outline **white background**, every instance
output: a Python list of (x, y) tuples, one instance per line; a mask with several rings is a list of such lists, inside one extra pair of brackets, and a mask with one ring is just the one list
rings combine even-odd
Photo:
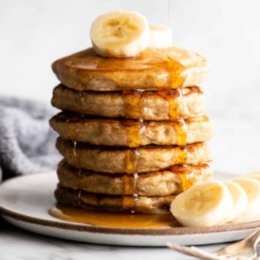
[[(171, 0), (171, 26), (173, 30), (173, 44), (200, 53), (208, 59), (211, 65), (211, 72), (203, 86), (207, 96), (207, 114), (215, 120), (216, 136), (210, 143), (215, 160), (212, 165), (217, 170), (224, 170), (229, 172), (240, 173), (253, 170), (260, 170), (260, 34), (260, 0), (216, 0), (212, 1), (204, 0)], [(51, 70), (51, 63), (58, 58), (86, 48), (90, 46), (89, 32), (92, 21), (99, 15), (106, 12), (116, 10), (125, 10), (138, 11), (147, 17), (150, 23), (167, 23), (167, 0), (108, 0), (22, 0), (0, 0), (0, 69), (1, 73), (0, 94), (18, 96), (49, 102), (51, 98), (53, 88), (58, 82)]]

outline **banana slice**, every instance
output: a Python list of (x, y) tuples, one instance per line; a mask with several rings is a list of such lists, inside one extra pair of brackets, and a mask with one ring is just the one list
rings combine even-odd
[(260, 214), (259, 214), (254, 217), (247, 220), (247, 222), (258, 221), (260, 220)]
[(165, 25), (151, 24), (150, 27), (151, 39), (149, 47), (156, 48), (167, 48), (170, 46), (172, 46), (172, 31)]
[(260, 214), (260, 206), (259, 208), (260, 202), (260, 182), (253, 179), (247, 178), (236, 178), (238, 179), (234, 179), (231, 181), (235, 182), (240, 185), (247, 195), (248, 197), (248, 203), (244, 211), (231, 221), (233, 223), (237, 223), (246, 222)]
[(208, 181), (196, 184), (190, 188), (186, 191), (178, 195), (173, 201), (171, 205), (171, 212), (176, 219), (184, 226), (193, 227), (212, 226), (217, 224), (225, 218), (232, 207), (233, 203), (232, 197), (226, 185), (221, 182), (217, 181)]
[[(242, 175), (244, 178), (249, 178), (250, 180), (250, 178), (254, 179), (258, 181), (260, 181), (260, 172), (252, 172), (250, 173), (249, 173)], [(256, 221), (260, 220), (260, 214), (259, 214), (254, 217), (249, 219), (247, 222)]]
[(240, 175), (239, 177), (241, 177), (244, 176), (242, 177), (249, 175), (260, 175), (260, 171), (255, 171), (257, 172), (251, 172)]
[(117, 12), (111, 12), (100, 16), (92, 23), (90, 35), (95, 52), (104, 57), (131, 57), (136, 55), (143, 50), (147, 48), (150, 42), (150, 32), (149, 25), (145, 17), (135, 12), (115, 11)]
[(242, 213), (245, 209), (248, 203), (248, 199), (247, 195), (243, 189), (236, 183), (232, 181), (225, 181), (224, 183), (228, 188), (232, 196), (233, 200), (233, 205), (231, 211), (227, 213), (229, 214), (219, 223), (219, 225), (224, 224), (229, 222)]
[(256, 179), (254, 180), (260, 181), (260, 174), (245, 174), (247, 175), (243, 175), (243, 178)]

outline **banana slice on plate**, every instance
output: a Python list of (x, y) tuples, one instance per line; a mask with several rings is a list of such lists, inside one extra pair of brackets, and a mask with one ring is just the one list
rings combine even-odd
[(118, 58), (127, 57), (131, 57), (136, 55), (143, 50), (147, 48), (150, 42), (150, 32), (149, 25), (146, 18), (140, 14), (135, 12), (115, 11), (117, 12), (111, 12), (100, 16), (93, 22), (91, 27), (90, 36), (92, 41), (93, 47), (96, 53), (104, 57), (114, 57)]
[(232, 196), (233, 200), (233, 205), (230, 211), (228, 214), (218, 225), (224, 224), (229, 222), (239, 215), (244, 211), (246, 207), (248, 202), (248, 198), (246, 193), (245, 192), (240, 186), (240, 185), (234, 182), (230, 181), (227, 181), (223, 182), (228, 188)]
[(253, 179), (254, 179), (258, 181), (260, 181), (260, 174), (247, 174), (240, 177), (246, 178)]
[(149, 47), (156, 48), (167, 48), (170, 46), (172, 46), (172, 31), (165, 25), (151, 24), (150, 27), (151, 39)]
[(214, 226), (224, 219), (230, 211), (233, 205), (233, 200), (230, 192), (226, 185), (221, 182), (217, 181), (208, 181), (196, 184), (190, 188), (186, 191), (178, 195), (173, 201), (171, 205), (171, 212), (176, 219), (184, 226), (193, 227)]
[(251, 172), (240, 175), (239, 177), (243, 177), (249, 175), (260, 175), (260, 171), (255, 171), (257, 172)]
[(260, 220), (260, 214), (259, 214), (254, 217), (247, 220), (247, 222), (258, 221)]
[(260, 214), (260, 206), (259, 208), (260, 202), (260, 182), (256, 180), (248, 178), (242, 178), (232, 179), (233, 182), (235, 182), (240, 185), (247, 195), (248, 199), (248, 203), (244, 211), (231, 221), (233, 223), (240, 223), (249, 221), (253, 218)]

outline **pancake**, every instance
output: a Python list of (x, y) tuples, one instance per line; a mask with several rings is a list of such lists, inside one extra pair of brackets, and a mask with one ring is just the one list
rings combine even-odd
[[(149, 48), (139, 53), (136, 57), (120, 59), (112, 58), (104, 58), (96, 54), (92, 48), (87, 49), (64, 58), (58, 60), (53, 63), (52, 68), (59, 80), (67, 87), (81, 91), (87, 90), (100, 91), (134, 90), (141, 89), (150, 90), (170, 88), (175, 88), (191, 86), (201, 83), (209, 71), (209, 66), (205, 58), (195, 53), (182, 49), (174, 47), (169, 47), (169, 49), (161, 49)], [(167, 59), (167, 53), (171, 57)]]
[(188, 166), (176, 165), (166, 170), (157, 172), (131, 175), (115, 175), (99, 173), (82, 169), (77, 169), (67, 164), (65, 160), (62, 160), (59, 164), (57, 172), (60, 184), (64, 187), (76, 190), (83, 190), (87, 192), (93, 193), (115, 195), (132, 195), (137, 194), (140, 196), (163, 196), (181, 193), (196, 183), (208, 180), (211, 178), (213, 170), (206, 164), (198, 166)]
[(205, 116), (197, 118), (188, 119), (184, 122), (156, 121), (146, 121), (122, 120), (99, 118), (95, 118), (74, 113), (64, 112), (55, 116), (50, 120), (50, 124), (54, 130), (58, 132), (60, 136), (64, 139), (80, 142), (86, 142), (94, 145), (117, 146), (138, 147), (152, 144), (161, 145), (182, 145), (210, 140), (214, 134), (213, 123), (209, 118)]
[(206, 142), (198, 143), (188, 144), (186, 148), (182, 148), (177, 146), (146, 146), (133, 149), (128, 148), (116, 147), (93, 146), (86, 143), (75, 143), (75, 146), (72, 141), (63, 139), (59, 137), (56, 142), (56, 146), (58, 150), (69, 164), (77, 168), (81, 168), (97, 172), (112, 173), (126, 173), (130, 174), (137, 173), (158, 171), (167, 168), (176, 164), (185, 164), (198, 165), (206, 162), (211, 161), (210, 149)]
[(59, 185), (55, 192), (55, 196), (59, 204), (70, 207), (75, 207), (98, 211), (105, 211), (125, 213), (129, 213), (133, 212), (143, 214), (169, 214), (169, 210), (171, 202), (175, 197), (174, 195), (157, 197), (153, 197), (141, 196), (136, 199), (134, 196), (124, 196), (104, 195), (89, 193), (79, 190), (75, 190), (64, 188)]
[(60, 85), (54, 89), (52, 101), (52, 105), (62, 110), (77, 112), (83, 114), (103, 117), (116, 118), (120, 117), (132, 119), (155, 120), (177, 120), (184, 118), (198, 117), (204, 115), (205, 109), (204, 101), (205, 97), (202, 91), (197, 87), (193, 87), (182, 89), (181, 92), (177, 90), (169, 90), (154, 92), (142, 92), (138, 91), (118, 92), (96, 92), (86, 91), (80, 92), (72, 90), (61, 85)]

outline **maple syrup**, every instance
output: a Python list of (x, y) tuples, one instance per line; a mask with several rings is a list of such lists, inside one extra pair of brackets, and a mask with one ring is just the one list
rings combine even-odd
[(141, 142), (140, 139), (141, 135), (145, 132), (146, 128), (146, 124), (144, 120), (141, 119), (136, 121), (128, 120), (123, 120), (122, 119), (121, 124), (126, 127), (128, 139), (127, 140), (127, 146), (130, 147), (139, 147)]
[[(187, 137), (187, 126), (185, 122), (185, 121), (180, 113), (179, 109), (180, 107), (180, 103), (183, 103), (183, 98), (182, 91), (179, 87), (177, 89), (165, 91), (158, 91), (157, 93), (167, 101), (169, 105), (169, 117), (173, 122), (173, 127), (175, 128), (177, 135), (177, 145), (184, 146), (188, 143), (186, 141)], [(174, 120), (178, 119), (178, 121), (177, 122)]]
[(170, 167), (169, 170), (170, 170), (174, 172), (178, 175), (181, 180), (181, 191), (183, 192), (185, 191), (196, 183), (196, 179), (194, 175), (194, 171), (192, 167), (191, 166), (186, 164), (181, 164), (183, 165), (175, 165)]
[[(125, 105), (126, 117), (130, 117), (134, 113), (139, 119), (140, 124), (132, 124), (128, 129), (128, 147), (136, 147), (140, 146), (140, 136), (145, 130), (145, 126), (142, 115), (142, 109), (140, 103), (143, 98), (147, 95), (146, 92), (140, 91), (123, 91)], [(180, 112), (180, 103), (183, 103), (183, 97), (181, 89), (177, 88), (178, 89), (163, 90), (155, 92), (161, 97), (167, 101), (169, 105), (169, 118), (174, 122), (173, 125), (176, 131), (177, 135), (177, 145), (183, 146), (187, 144), (186, 140), (187, 136), (187, 126)], [(145, 106), (142, 107), (145, 109)]]
[[(101, 57), (94, 52), (93, 47), (63, 59), (58, 62), (63, 65), (62, 66), (76, 70), (80, 73), (88, 70), (89, 76), (84, 83), (87, 84), (87, 81), (92, 79), (91, 72), (102, 74), (103, 73), (109, 75), (110, 80), (118, 84), (117, 90), (126, 90), (141, 89), (134, 84), (140, 78), (143, 83), (143, 89), (149, 90), (164, 89), (173, 89), (181, 87), (186, 78), (185, 72), (186, 68), (180, 63), (174, 59), (169, 58), (172, 46), (164, 49), (148, 48), (138, 54), (134, 57), (122, 58), (105, 58)], [(125, 73), (128, 80), (124, 80), (121, 73)], [(79, 85), (77, 90), (84, 90)], [(143, 76), (148, 73), (150, 77)], [(120, 72), (119, 74), (113, 72)], [(130, 84), (125, 82), (132, 82)], [(130, 73), (134, 71), (134, 74)]]
[(74, 141), (73, 144), (73, 154), (76, 159), (77, 156), (77, 142)]
[[(133, 190), (134, 206), (133, 208), (136, 208), (136, 203), (138, 202), (139, 198), (139, 189), (137, 185), (137, 181), (139, 177), (138, 173), (134, 173), (133, 175), (134, 177)], [(131, 212), (133, 214), (135, 214), (135, 210), (132, 209)], [(125, 204), (125, 200), (123, 198), (123, 205)]]
[(132, 213), (130, 214), (135, 214), (136, 203), (138, 202), (139, 198), (139, 190), (137, 184), (137, 180), (139, 177), (138, 173), (134, 173), (133, 176), (133, 178), (129, 178), (126, 174), (124, 177), (125, 194), (133, 194), (133, 200), (131, 197), (127, 196), (123, 196), (122, 205), (122, 210), (126, 212), (128, 211)]
[(176, 123), (174, 123), (174, 127), (177, 133), (177, 145), (182, 146), (186, 146), (187, 144), (187, 140), (188, 128), (185, 121), (183, 120), (185, 119), (181, 119)]
[(80, 178), (82, 174), (82, 169), (77, 169), (77, 177)]
[(128, 175), (124, 175), (123, 177), (124, 189), (124, 194), (128, 195), (133, 193), (133, 187), (134, 185), (133, 178), (129, 178), (129, 176)]
[(82, 103), (83, 101), (84, 103), (84, 98), (82, 94), (82, 91), (78, 91), (78, 93), (79, 97), (76, 99), (74, 100), (76, 101), (75, 104), (76, 108), (80, 108)]
[(132, 114), (135, 113), (139, 119), (143, 119), (142, 112), (140, 106), (140, 102), (142, 99), (144, 90), (137, 90), (135, 91), (123, 91), (122, 94), (124, 98), (124, 103), (126, 114), (125, 112), (125, 117), (127, 118), (131, 117)]
[(137, 172), (139, 157), (140, 159), (140, 154), (138, 150), (136, 149), (128, 149), (126, 150), (125, 151), (125, 157), (126, 173), (135, 173)]
[[(73, 143), (73, 160), (76, 161), (77, 161), (77, 136), (75, 130), (74, 132), (73, 122), (77, 121), (77, 116), (73, 116), (72, 118), (67, 118), (66, 122), (66, 126), (68, 134), (68, 135), (70, 139)], [(80, 94), (81, 96), (81, 91)]]
[[(169, 119), (174, 120), (178, 120), (182, 118), (182, 116), (180, 112), (181, 106), (184, 102), (181, 88), (175, 89), (162, 90), (150, 91), (147, 92), (142, 90), (132, 91), (123, 91), (122, 94), (124, 102), (125, 113), (124, 118), (137, 118), (143, 120), (143, 113), (146, 109), (146, 98), (152, 99), (154, 95), (155, 96), (159, 96), (165, 100), (169, 105)], [(194, 92), (198, 89), (192, 89), (195, 87), (192, 87), (189, 92)]]
[[(125, 194), (129, 194), (131, 191), (132, 186), (134, 190), (133, 193), (134, 200), (130, 199), (129, 200), (127, 196), (123, 196), (123, 199), (122, 204), (123, 210), (127, 210), (124, 208), (126, 204), (127, 205), (131, 207), (130, 211), (133, 215), (136, 212), (132, 209), (136, 208), (136, 204), (138, 200), (138, 194), (139, 192), (137, 184), (137, 180), (139, 176), (137, 172), (137, 167), (140, 154), (137, 149), (127, 149), (126, 152), (125, 162), (126, 164), (126, 173), (132, 172), (136, 172), (133, 175), (134, 178), (128, 178), (127, 174), (126, 176), (125, 174)], [(133, 180), (135, 181), (132, 185), (131, 181)]]
[(76, 115), (72, 115), (74, 116), (69, 116), (71, 117), (67, 118), (66, 122), (66, 126), (69, 138), (74, 142), (76, 142), (77, 137), (73, 126), (73, 123), (79, 121), (78, 117)]
[(57, 205), (49, 210), (49, 214), (57, 218), (67, 221), (88, 224), (104, 227), (125, 228), (166, 228), (179, 227), (181, 226), (171, 214), (161, 215), (154, 215), (132, 214), (121, 214), (105, 212), (95, 212), (77, 208), (73, 208)]

